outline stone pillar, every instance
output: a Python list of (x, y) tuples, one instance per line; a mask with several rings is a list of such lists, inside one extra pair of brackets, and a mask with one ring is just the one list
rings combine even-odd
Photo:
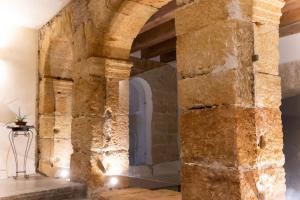
[[(90, 188), (96, 188), (104, 184), (104, 175), (113, 174), (120, 174), (127, 171), (128, 165), (128, 89), (126, 85), (121, 88), (119, 86), (120, 80), (129, 78), (131, 64), (125, 61), (112, 60), (98, 57), (92, 57), (75, 65), (74, 80), (73, 112), (72, 135), (72, 141), (74, 152), (72, 156), (71, 168), (72, 180), (86, 182)], [(122, 92), (125, 92), (124, 96)]]
[(283, 145), (283, 138), (281, 122), (281, 114), (279, 109), (281, 98), (280, 79), (278, 75), (278, 27), (283, 1), (279, 0), (224, 0), (216, 1), (206, 0), (200, 1), (178, 0), (178, 4), (184, 4), (176, 14), (177, 48), (177, 58), (178, 70), (181, 76), (179, 83), (180, 124), (182, 167), (182, 190), (183, 200), (208, 200), (212, 199), (217, 200), (229, 199), (234, 200), (273, 199), (284, 199), (285, 189), (284, 156), (282, 151)]
[(105, 118), (104, 134), (105, 138), (105, 144), (103, 149), (103, 153), (104, 157), (103, 164), (105, 166), (108, 175), (113, 175), (128, 174), (129, 164), (129, 84), (128, 80), (130, 76), (131, 66), (132, 68), (132, 63), (127, 61), (115, 60), (109, 59), (105, 59), (106, 79), (106, 100), (104, 116)]

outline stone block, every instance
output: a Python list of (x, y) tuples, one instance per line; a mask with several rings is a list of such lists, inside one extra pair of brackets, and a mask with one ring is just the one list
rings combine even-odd
[(51, 163), (53, 162), (53, 156), (54, 140), (52, 139), (39, 139), (38, 144), (39, 161)]
[(74, 118), (72, 122), (72, 134), (71, 136), (72, 140), (72, 144), (75, 152), (76, 151), (87, 152), (94, 151), (96, 152), (103, 147), (104, 138), (103, 131), (103, 118), (84, 117), (80, 117), (78, 118)]
[(74, 80), (74, 86), (73, 105), (77, 105), (72, 107), (73, 108), (72, 112), (73, 116), (85, 115), (90, 116), (98, 116), (98, 117), (102, 116), (104, 112), (105, 100), (105, 91), (106, 93), (105, 86), (105, 81), (101, 78), (93, 77), (91, 77), (87, 79), (82, 78)]
[(104, 178), (103, 174), (97, 165), (95, 161), (95, 159), (93, 155), (84, 153), (76, 152), (74, 152), (71, 157), (71, 180), (73, 181), (86, 183), (90, 189), (95, 189), (103, 186)]
[(65, 38), (59, 38), (61, 39), (51, 40), (50, 43), (49, 47), (46, 52), (42, 52), (45, 54), (45, 64), (41, 65), (40, 66), (40, 75), (44, 76), (48, 76), (66, 78), (72, 78), (73, 66), (73, 52), (72, 48), (71, 41), (69, 41)]
[(71, 131), (72, 117), (70, 116), (55, 116), (55, 125), (53, 130), (55, 138), (68, 139), (72, 138), (71, 137)]
[(55, 172), (55, 167), (53, 167), (53, 166), (50, 162), (46, 162), (41, 160), (39, 160), (38, 171), (45, 175), (49, 177), (54, 177), (56, 173)]
[(256, 133), (258, 150), (257, 151), (257, 166), (278, 166), (280, 167), (284, 165), (285, 160), (283, 152), (283, 137), (282, 126), (281, 113), (279, 109), (256, 109), (255, 117), (256, 125)]
[(237, 200), (241, 199), (240, 185), (239, 174), (237, 170), (232, 170), (225, 168), (220, 167), (216, 164), (211, 166), (211, 168), (208, 166), (203, 166), (195, 164), (189, 163), (183, 163), (182, 166), (182, 178), (181, 182), (183, 199), (208, 200), (214, 199), (215, 200)]
[(51, 79), (45, 78), (41, 80), (39, 84), (39, 113), (42, 114), (52, 114), (55, 110), (55, 99), (54, 88), (53, 79)]
[(210, 73), (205, 75), (199, 76), (192, 78), (187, 78), (179, 81), (178, 87), (179, 95), (179, 100), (180, 108), (185, 110), (193, 108), (199, 108), (207, 106), (222, 105), (233, 105), (248, 106), (252, 106), (254, 102), (253, 101), (252, 87), (253, 81), (251, 78), (251, 74), (247, 73), (248, 72), (243, 73), (236, 70), (227, 70), (227, 71), (215, 73)]
[(194, 162), (208, 164), (217, 163), (222, 166), (231, 167), (244, 166), (242, 167), (269, 166), (277, 165), (282, 166), (284, 159), (282, 151), (282, 130), (280, 124), (280, 113), (276, 110), (246, 108), (242, 108), (229, 106), (225, 107), (190, 111), (181, 115), (181, 139), (182, 159), (186, 162)]
[(128, 80), (124, 80), (119, 82), (119, 106), (118, 113), (121, 114), (128, 115), (129, 113), (129, 82)]
[(279, 45), (279, 33), (278, 29), (279, 29), (277, 25), (270, 25), (254, 24), (254, 54), (259, 56), (258, 57), (258, 61), (254, 62), (254, 65), (255, 71), (274, 75), (278, 75), (279, 55), (279, 50), (277, 50)]
[(73, 82), (71, 81), (59, 80), (55, 80), (53, 81), (55, 100), (55, 113), (58, 114), (62, 115), (65, 114), (71, 114), (72, 106), (73, 85)]
[(122, 150), (128, 151), (129, 147), (129, 120), (128, 115), (113, 115), (111, 119), (106, 119), (106, 122), (104, 130), (105, 139), (104, 144), (106, 146), (106, 150), (115, 151), (120, 150), (124, 151)]
[(105, 169), (106, 169), (106, 175), (128, 175), (129, 171), (129, 156), (128, 151), (124, 150), (120, 150), (116, 151), (110, 150), (112, 151), (106, 151), (103, 156), (103, 159), (101, 160)]
[(252, 18), (253, 22), (263, 24), (271, 24), (278, 25), (280, 22), (280, 18), (282, 14), (281, 10), (283, 7), (285, 2), (282, 0), (254, 0), (253, 3), (254, 4), (250, 7), (253, 7), (253, 11)]
[(177, 37), (177, 68), (182, 77), (193, 77), (211, 72), (216, 72), (225, 71), (231, 69), (236, 69), (245, 68), (252, 66), (253, 44), (253, 23), (233, 20), (214, 23), (200, 30), (181, 35)]
[[(214, 24), (217, 22), (221, 21), (234, 19), (235, 20), (247, 21), (250, 22), (251, 20), (252, 6), (251, 1), (235, 1), (221, 0), (217, 1), (203, 0), (201, 1), (196, 1), (180, 8), (178, 10), (175, 15), (176, 30), (176, 34), (180, 35), (196, 31), (206, 26)], [(179, 5), (183, 2), (179, 0)], [(189, 3), (190, 1), (183, 0)]]
[(183, 164), (182, 181), (182, 188), (183, 198), (187, 197), (193, 199), (217, 199), (215, 200), (231, 199), (235, 200), (242, 199), (273, 199), (275, 200), (284, 199), (285, 189), (285, 176), (283, 168), (268, 168), (260, 170), (256, 169), (245, 171), (229, 168), (223, 168), (217, 165), (205, 166), (194, 164)]
[(241, 199), (264, 199), (281, 200), (285, 199), (285, 193), (286, 189), (285, 182), (285, 174), (283, 166), (278, 168), (269, 168), (255, 169), (247, 171), (240, 171)]
[(279, 76), (267, 75), (269, 74), (256, 73), (255, 76), (255, 104), (257, 107), (264, 108), (262, 107), (269, 108), (278, 108), (281, 104), (281, 80)]
[(44, 138), (44, 139), (48, 138), (49, 139), (53, 139), (54, 137), (55, 118), (55, 116), (51, 115), (40, 115), (39, 118), (39, 138)]
[(71, 139), (56, 139), (54, 140), (53, 159), (53, 164), (55, 167), (68, 168), (70, 167), (70, 163), (71, 155), (73, 151), (72, 145), (71, 143)]

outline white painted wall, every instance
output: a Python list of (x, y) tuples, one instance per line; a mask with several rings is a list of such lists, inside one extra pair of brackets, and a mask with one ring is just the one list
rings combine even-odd
[[(38, 31), (21, 27), (1, 26), (0, 35), (0, 114), (2, 109), (9, 109), (16, 114), (20, 106), (22, 113), (29, 115), (28, 121), (30, 125), (35, 125), (36, 100), (37, 88), (37, 63), (38, 41)], [(8, 136), (8, 131), (4, 125), (4, 121), (0, 121), (0, 178), (5, 178), (14, 175), (15, 171), (15, 167), (12, 154), (9, 143)], [(34, 138), (29, 157), (28, 164), (28, 168), (31, 174), (35, 172), (35, 138)], [(19, 160), (22, 163), (24, 153), (23, 149), (25, 148), (25, 141), (19, 137), (16, 143), (18, 147), (17, 150), (20, 154)], [(2, 120), (7, 116), (1, 116)]]
[(280, 64), (286, 63), (294, 61), (300, 60), (300, 33), (296, 34), (290, 35), (289, 36), (283, 37), (280, 39), (279, 47), (280, 51)]

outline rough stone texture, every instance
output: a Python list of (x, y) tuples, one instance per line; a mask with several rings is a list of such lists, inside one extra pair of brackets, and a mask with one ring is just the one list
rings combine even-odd
[(70, 157), (73, 151), (71, 143), (71, 126), (72, 120), (71, 116), (72, 102), (72, 91), (73, 83), (70, 81), (60, 80), (49, 78), (43, 78), (40, 84), (40, 98), (45, 99), (40, 103), (39, 110), (39, 158), (40, 161), (39, 166), (39, 171), (49, 176), (60, 176), (59, 171), (62, 169), (69, 168), (70, 164)]
[[(230, 120), (225, 118), (222, 122), (208, 121), (218, 127), (225, 137), (216, 140), (209, 139), (206, 147), (197, 145), (203, 140), (190, 140), (189, 144), (182, 143), (183, 148), (198, 151), (209, 155), (210, 163), (202, 167), (200, 153), (194, 157), (186, 153), (183, 157), (183, 199), (228, 199), (284, 199), (284, 173), (282, 169), (282, 158), (279, 126), (279, 118), (276, 110), (279, 104), (280, 94), (280, 82), (276, 72), (277, 45), (275, 31), (268, 31), (268, 27), (276, 29), (281, 14), (282, 0), (222, 0), (218, 1), (178, 0), (178, 4), (187, 4), (176, 13), (176, 26), (178, 38), (178, 68), (183, 78), (205, 79), (203, 75), (213, 73), (221, 74), (235, 69), (239, 79), (238, 83), (245, 83), (246, 87), (238, 85), (242, 88), (250, 88), (246, 94), (236, 88), (226, 99), (226, 104), (231, 104), (239, 98), (241, 109), (235, 104), (229, 113), (218, 112), (215, 117), (219, 118), (224, 114), (231, 116)], [(87, 144), (79, 145), (71, 156), (72, 179), (87, 182), (91, 188), (103, 184), (103, 164), (112, 173), (126, 171), (128, 164), (128, 150), (121, 141), (128, 133), (122, 129), (129, 124), (124, 116), (126, 104), (120, 106), (119, 102), (127, 99), (120, 97), (118, 82), (129, 77), (130, 71), (130, 63), (122, 61), (128, 59), (132, 42), (143, 25), (158, 8), (169, 1), (127, 0), (108, 1), (90, 0), (78, 0), (70, 3), (66, 8), (41, 30), (40, 47), (40, 106), (39, 111), (42, 117), (64, 113), (68, 110), (60, 106), (57, 114), (55, 104), (70, 106), (54, 92), (53, 78), (63, 78), (74, 82), (74, 95), (72, 101), (72, 121), (77, 120), (80, 128), (80, 119), (96, 118), (95, 122), (79, 132), (74, 132), (74, 137), (85, 137), (84, 133), (97, 133), (96, 141), (97, 147), (90, 150), (85, 149), (93, 145), (94, 137), (88, 137)], [(52, 127), (52, 122), (47, 123), (41, 122), (46, 127), (41, 129), (45, 138), (40, 139), (38, 148), (41, 152), (40, 169), (49, 169), (54, 148), (51, 134), (47, 127)], [(190, 106), (181, 108), (184, 114), (185, 109), (196, 110), (212, 111), (210, 99), (214, 99), (217, 108), (224, 106), (209, 93), (220, 90), (217, 83), (210, 90), (205, 93), (210, 97), (199, 100), (195, 96)], [(218, 165), (218, 160), (236, 167), (232, 170)], [(198, 137), (183, 131), (183, 141)], [(209, 104), (199, 108), (194, 108), (193, 104), (200, 104), (205, 101)], [(215, 147), (219, 143), (227, 151), (222, 152)], [(268, 46), (264, 49), (261, 44), (268, 37)], [(253, 54), (258, 54), (259, 60), (255, 61)], [(97, 59), (93, 57), (109, 57), (117, 60), (101, 58)], [(104, 141), (98, 143), (98, 138), (104, 136)], [(219, 155), (223, 153), (230, 153), (229, 157)], [(273, 165), (275, 157), (281, 161)], [(67, 54), (63, 60), (59, 53)], [(213, 82), (206, 77), (207, 85)], [(269, 135), (274, 135), (275, 140), (270, 140)], [(234, 84), (223, 83), (232, 88)], [(192, 86), (192, 81), (183, 87)], [(201, 120), (201, 115), (197, 117), (193, 120)], [(72, 125), (72, 132), (78, 127)], [(237, 112), (243, 116), (237, 118)], [(196, 125), (188, 121), (191, 127)], [(209, 135), (217, 131), (212, 129)], [(251, 165), (245, 169), (244, 164)], [(252, 97), (247, 95), (251, 91)], [(253, 103), (249, 105), (249, 98)], [(271, 113), (270, 108), (276, 111)], [(103, 130), (96, 129), (102, 126)], [(253, 167), (254, 162), (258, 165)], [(275, 152), (274, 156), (269, 154)], [(179, 95), (183, 95), (182, 90)], [(103, 143), (103, 148), (99, 147)]]
[(224, 105), (231, 104), (243, 106), (253, 106), (253, 97), (251, 84), (252, 80), (248, 78), (249, 74), (245, 73), (240, 73), (235, 70), (227, 70), (227, 71), (216, 73), (211, 73), (196, 77), (192, 78), (187, 78), (179, 81), (179, 89), (180, 95), (179, 97), (180, 107), (184, 109), (199, 108), (207, 106), (220, 105)]
[[(282, 150), (283, 146), (283, 138), (279, 108), (281, 97), (280, 79), (278, 75), (278, 27), (283, 1), (243, 1), (201, 1), (179, 0), (178, 3), (185, 4), (176, 14), (176, 26), (178, 39), (177, 46), (178, 69), (183, 79), (179, 81), (179, 88), (180, 106), (183, 112), (180, 113), (180, 129), (182, 145), (182, 189), (183, 199), (284, 199), (285, 187), (284, 158)], [(206, 6), (212, 4), (218, 4), (223, 6)]]
[(280, 124), (280, 112), (276, 110), (230, 107), (216, 108), (191, 111), (181, 115), (181, 122), (182, 152), (182, 157), (185, 162), (192, 163), (202, 163), (205, 165), (213, 164), (215, 162), (222, 166), (231, 167), (240, 167), (245, 168), (257, 166), (284, 165), (284, 158), (282, 153), (283, 141), (282, 128)]
[(257, 73), (256, 75), (255, 73), (255, 104), (257, 107), (261, 107), (278, 108), (281, 104), (281, 81), (279, 76), (275, 76), (266, 74)]
[[(253, 54), (253, 28), (251, 23), (235, 20), (231, 20), (227, 21), (221, 21), (207, 26), (202, 29), (177, 36), (177, 44), (179, 48), (177, 50), (177, 58), (178, 72), (184, 77), (191, 77), (212, 72), (218, 72), (230, 69), (238, 69), (250, 67), (252, 63), (251, 57), (247, 56)], [(195, 51), (196, 48), (205, 49), (201, 51)], [(188, 57), (184, 55), (191, 55)], [(239, 48), (235, 47), (239, 46)]]
[(274, 49), (277, 49), (279, 44), (279, 30), (278, 26), (274, 25), (270, 25), (254, 24), (254, 38), (255, 36), (254, 45), (254, 54), (259, 56), (258, 57), (258, 61), (254, 63), (255, 70), (258, 72), (270, 74), (274, 75), (278, 75), (279, 74), (278, 70), (279, 60), (279, 51), (274, 51)]
[[(196, 0), (177, 0), (179, 5), (184, 3), (189, 5), (184, 6), (176, 12), (176, 34), (179, 36), (183, 34), (188, 34), (194, 32), (203, 28), (206, 26), (214, 24), (220, 22), (224, 22), (224, 20), (234, 20), (249, 21), (251, 16), (252, 10), (252, 2), (249, 0), (240, 0), (236, 1), (222, 0), (216, 1), (204, 0), (200, 1)], [(195, 3), (189, 3), (193, 1)], [(199, 12), (200, 9), (203, 12)], [(188, 21), (190, 23), (185, 23)]]
[[(69, 149), (69, 142), (61, 143), (71, 136), (75, 151), (72, 157), (72, 178), (81, 181), (87, 181), (93, 186), (101, 183), (101, 177), (103, 172), (99, 172), (98, 162), (102, 163), (120, 158), (120, 162), (123, 167), (128, 167), (128, 144), (126, 143), (128, 135), (128, 117), (123, 116), (129, 111), (126, 111), (126, 98), (122, 99), (124, 95), (119, 95), (119, 81), (128, 78), (130, 74), (130, 63), (119, 60), (128, 58), (132, 42), (144, 24), (158, 8), (169, 2), (169, 0), (154, 1), (142, 0), (133, 1), (129, 0), (106, 1), (90, 0), (92, 1), (81, 0), (73, 1), (46, 25), (41, 29), (39, 47), (40, 51), (39, 62), (40, 89), (39, 96), (40, 129), (41, 141), (45, 140), (49, 143), (41, 142), (39, 150), (45, 159), (40, 158), (40, 170), (45, 173), (52, 168), (53, 153), (57, 149), (62, 149), (62, 144), (67, 144), (66, 149)], [(59, 93), (55, 88), (56, 79), (73, 82), (72, 99), (67, 98)], [(55, 135), (62, 137), (55, 141), (54, 132), (58, 131)], [(102, 57), (119, 58), (117, 60), (106, 59)], [(59, 145), (55, 149), (55, 142), (59, 141)], [(47, 152), (53, 152), (49, 156)], [(43, 163), (46, 159), (48, 164)]]
[(187, 193), (188, 195), (187, 199), (214, 199), (218, 200), (229, 199), (235, 200), (242, 199), (268, 199), (281, 200), (285, 198), (284, 194), (285, 190), (285, 187), (281, 187), (285, 184), (285, 174), (283, 169), (281, 168), (255, 169), (247, 171), (230, 168), (216, 166), (214, 167), (202, 166), (197, 164), (193, 165), (185, 164), (183, 167), (183, 182), (185, 183), (182, 187), (182, 191), (183, 195)]

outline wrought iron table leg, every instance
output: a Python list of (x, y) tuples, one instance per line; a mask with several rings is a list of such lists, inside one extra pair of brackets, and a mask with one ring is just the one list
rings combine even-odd
[(14, 138), (15, 138), (15, 132), (13, 131), (12, 130), (9, 134), (9, 139), (13, 153), (15, 161), (16, 167), (16, 176), (13, 177), (15, 180), (18, 176), (18, 161), (17, 152), (16, 150)]
[(27, 180), (29, 177), (29, 175), (27, 173), (27, 161), (30, 148), (32, 143), (33, 137), (33, 132), (29, 130), (29, 131), (26, 132), (25, 135), (28, 139), (27, 138), (27, 142), (25, 151), (24, 162), (23, 168), (24, 170), (24, 176)]

